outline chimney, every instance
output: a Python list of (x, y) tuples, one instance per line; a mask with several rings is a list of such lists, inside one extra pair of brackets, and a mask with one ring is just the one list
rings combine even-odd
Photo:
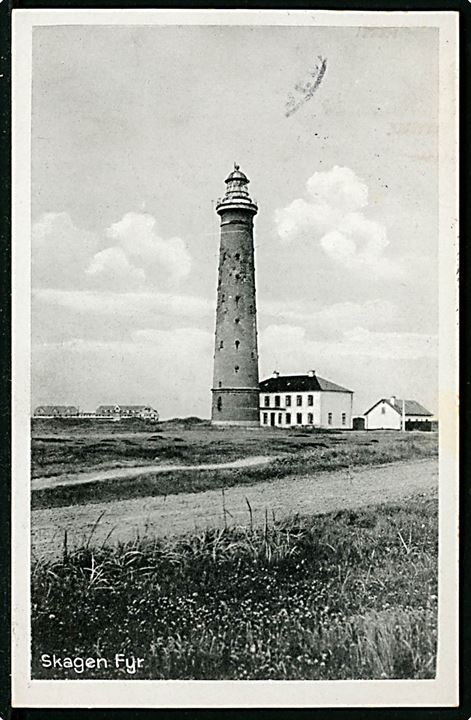
[(315, 370), (309, 370), (307, 374), (308, 374), (308, 377), (314, 377), (315, 375)]
[(396, 403), (396, 396), (391, 396), (390, 399), (390, 403), (394, 406)]
[(280, 373), (276, 370), (274, 371), (273, 372), (273, 376), (274, 378), (278, 378)]

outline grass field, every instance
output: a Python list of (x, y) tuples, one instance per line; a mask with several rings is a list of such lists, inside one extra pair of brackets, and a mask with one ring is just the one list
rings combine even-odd
[[(378, 464), (437, 455), (437, 433), (412, 433), (311, 431), (307, 429), (279, 430), (266, 429), (244, 430), (219, 430), (202, 421), (191, 420), (178, 423), (164, 423), (149, 427), (146, 423), (119, 424), (111, 423), (104, 425), (70, 421), (34, 421), (32, 437), (32, 477), (62, 476), (87, 470), (98, 470), (142, 465), (142, 475), (132, 478), (115, 478), (111, 480), (33, 490), (32, 497), (33, 508), (42, 508), (116, 501), (125, 499), (193, 492), (266, 481), (298, 474)], [(219, 463), (260, 455), (274, 459), (266, 466), (225, 470), (168, 472), (159, 475), (146, 470), (146, 464), (186, 464)]]
[[(140, 538), (137, 542), (95, 548), (87, 544), (57, 561), (38, 561), (32, 572), (32, 596), (33, 678), (88, 678), (301, 679), (432, 678), (435, 672), (437, 608), (437, 497), (418, 496), (400, 504), (337, 512), (322, 516), (294, 517), (279, 523), (266, 518), (265, 527), (208, 530), (172, 541)], [(106, 671), (47, 670), (38, 662), (42, 653), (70, 656), (113, 658), (119, 652), (144, 658), (143, 668), (131, 676), (111, 663)]]

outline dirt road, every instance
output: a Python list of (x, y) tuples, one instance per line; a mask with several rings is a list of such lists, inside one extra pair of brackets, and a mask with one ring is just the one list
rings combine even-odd
[[(224, 494), (227, 524), (243, 525), (250, 522), (246, 497), (252, 508), (254, 523), (262, 523), (267, 509), (270, 519), (274, 512), (277, 519), (293, 513), (318, 514), (336, 510), (397, 501), (419, 492), (432, 492), (438, 484), (438, 459), (424, 459), (356, 469), (350, 474), (345, 471), (322, 472), (304, 476), (295, 476), (253, 485), (227, 488)], [(108, 543), (132, 539), (138, 535), (159, 536), (172, 536), (211, 526), (223, 526), (223, 498), (221, 489), (197, 493), (141, 498), (115, 502), (35, 510), (32, 514), (32, 548), (34, 557), (60, 554), (65, 528), (68, 533), (69, 547), (82, 543), (90, 534), (98, 518), (104, 513), (94, 531), (90, 545), (102, 544), (108, 536)]]
[(195, 465), (150, 464), (96, 471), (92, 471), (58, 476), (45, 476), (32, 479), (32, 490), (37, 490), (67, 485), (86, 484), (99, 481), (106, 481), (121, 478), (129, 478), (138, 477), (146, 473), (158, 474), (171, 472), (188, 471), (222, 470), (249, 467), (266, 464), (274, 460), (274, 457), (266, 456), (255, 456), (222, 463), (210, 463)]

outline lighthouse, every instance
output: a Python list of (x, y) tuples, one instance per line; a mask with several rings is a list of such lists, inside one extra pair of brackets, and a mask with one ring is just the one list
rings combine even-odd
[(259, 426), (259, 386), (253, 230), (253, 220), (258, 210), (257, 205), (251, 198), (248, 191), (249, 180), (236, 163), (226, 180), (226, 194), (216, 203), (216, 211), (220, 218), (220, 242), (217, 299), (213, 382), (212, 395), (212, 422), (218, 425)]

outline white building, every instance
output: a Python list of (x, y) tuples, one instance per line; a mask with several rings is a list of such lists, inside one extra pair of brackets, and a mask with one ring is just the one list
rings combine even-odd
[(383, 398), (376, 403), (368, 410), (364, 413), (366, 430), (384, 429), (401, 430), (404, 422), (405, 430), (412, 429), (424, 429), (428, 430), (432, 429), (432, 423), (436, 422), (433, 414), (416, 401), (412, 400), (403, 400), (392, 396), (389, 398)]
[(159, 414), (156, 410), (149, 406), (139, 405), (101, 405), (96, 410), (96, 417), (102, 419), (108, 419), (118, 421), (125, 419), (134, 418), (147, 419), (155, 421), (159, 420)]
[(260, 425), (265, 426), (286, 427), (301, 426), (310, 426), (322, 428), (343, 429), (352, 429), (352, 414), (353, 392), (334, 383), (317, 376), (315, 371), (309, 371), (307, 375), (298, 375), (282, 376), (278, 373), (260, 383)]

